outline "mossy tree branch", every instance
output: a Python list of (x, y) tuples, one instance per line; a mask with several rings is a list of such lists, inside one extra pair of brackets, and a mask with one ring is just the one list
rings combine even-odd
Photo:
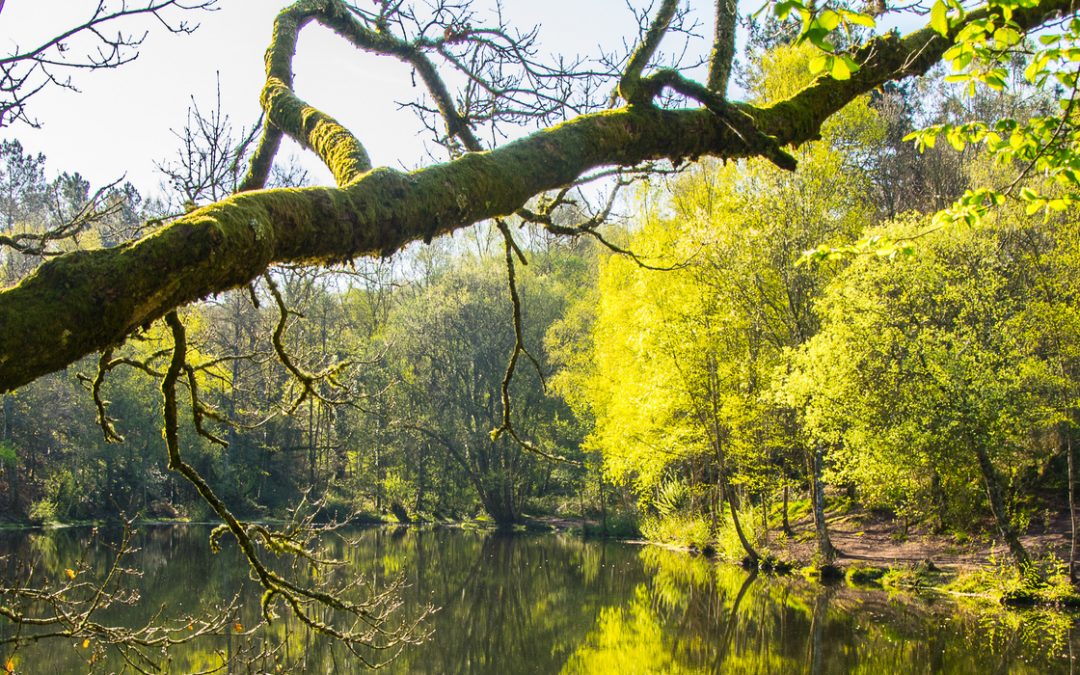
[[(123, 340), (128, 334), (184, 304), (251, 282), (272, 264), (284, 262), (330, 263), (360, 256), (390, 255), (412, 241), (425, 240), (495, 217), (514, 213), (535, 195), (568, 185), (590, 170), (606, 166), (633, 166), (648, 160), (666, 159), (677, 162), (701, 156), (736, 158), (761, 154), (763, 149), (732, 129), (730, 121), (706, 108), (665, 110), (646, 104), (582, 116), (486, 152), (471, 152), (453, 161), (408, 173), (387, 169), (369, 171), (337, 188), (274, 189), (245, 192), (187, 214), (150, 236), (112, 249), (73, 252), (50, 260), (15, 287), (0, 291), (0, 391), (7, 391)], [(855, 53), (862, 66), (848, 81), (820, 78), (787, 100), (765, 107), (733, 103), (762, 135), (772, 137), (778, 147), (815, 139), (823, 122), (848, 102), (888, 81), (925, 73), (952, 43), (928, 27), (904, 37), (889, 35), (874, 39)], [(1027, 29), (1072, 11), (1066, 0), (1045, 0), (1036, 7), (1014, 10), (1013, 20)], [(971, 12), (965, 22), (986, 14)], [(964, 27), (957, 21), (952, 34)]]
[[(260, 99), (270, 123), (305, 147), (311, 148), (330, 170), (338, 186), (346, 186), (372, 167), (366, 151), (353, 133), (324, 112), (307, 104), (294, 93), (292, 66), (299, 34), (303, 27), (314, 19), (335, 29), (338, 25), (352, 20), (347, 8), (337, 0), (301, 0), (282, 11), (276, 18), (271, 44), (266, 53), (266, 66), (267, 78)], [(263, 184), (277, 146), (276, 135), (271, 134), (259, 148), (265, 152), (254, 157), (249, 175), (253, 183)]]
[(678, 0), (663, 0), (649, 28), (644, 35), (640, 44), (631, 55), (626, 68), (619, 82), (618, 91), (620, 98), (631, 104), (644, 102), (647, 100), (643, 94), (640, 84), (644, 71), (650, 60), (656, 52), (674, 17), (678, 6)]
[(707, 83), (708, 89), (721, 96), (725, 96), (727, 90), (735, 54), (735, 41), (737, 17), (737, 0), (715, 0), (713, 45), (709, 60), (709, 69)]

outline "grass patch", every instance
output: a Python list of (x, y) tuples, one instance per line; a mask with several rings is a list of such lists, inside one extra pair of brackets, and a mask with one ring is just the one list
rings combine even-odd
[(916, 591), (942, 585), (945, 576), (936, 567), (929, 563), (919, 563), (908, 567), (892, 567), (885, 571), (878, 580), (884, 589), (900, 591)]
[(1001, 561), (986, 567), (962, 573), (944, 587), (945, 591), (960, 595), (981, 597), (1004, 605), (1017, 607), (1034, 606), (1080, 607), (1080, 596), (1068, 576), (1067, 565), (1053, 556), (1032, 563), (1029, 568), (1022, 570), (1011, 564)]
[(845, 578), (849, 585), (857, 587), (882, 587), (881, 580), (888, 570), (884, 568), (858, 565), (848, 568)]

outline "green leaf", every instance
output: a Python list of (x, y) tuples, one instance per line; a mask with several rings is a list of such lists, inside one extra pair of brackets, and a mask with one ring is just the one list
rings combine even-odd
[(823, 51), (831, 53), (835, 52), (835, 46), (826, 39), (830, 32), (818, 25), (812, 24), (810, 28), (801, 36), (800, 41), (808, 41)]
[(949, 24), (947, 16), (947, 9), (944, 0), (937, 0), (931, 10), (930, 26), (942, 36), (948, 36)]
[(849, 80), (853, 72), (850, 66), (852, 65), (851, 61), (849, 57), (843, 57), (839, 58), (834, 58), (831, 65), (830, 76), (837, 80)]
[(787, 1), (777, 3), (774, 7), (774, 12), (777, 18), (782, 21), (786, 20), (793, 9), (797, 6), (801, 6), (801, 4), (793, 0), (785, 0)]
[(843, 11), (842, 14), (843, 18), (847, 23), (873, 29), (876, 25), (875, 19), (870, 15), (848, 11)]
[(995, 73), (986, 75), (983, 79), (986, 85), (995, 90), (998, 91), (1004, 90), (1006, 86), (1006, 82), (1000, 75)]
[(955, 150), (962, 151), (966, 145), (964, 135), (957, 130), (950, 130), (950, 132), (946, 134), (946, 139)]
[(833, 31), (839, 26), (840, 20), (840, 16), (835, 11), (827, 9), (819, 14), (816, 20), (816, 23), (827, 31)]
[(997, 29), (994, 33), (994, 40), (998, 48), (1008, 47), (1019, 43), (1021, 38), (1020, 33), (1014, 29), (1008, 26)]

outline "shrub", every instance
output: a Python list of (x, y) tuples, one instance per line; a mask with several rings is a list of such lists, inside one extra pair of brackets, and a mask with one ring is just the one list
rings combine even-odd
[(57, 521), (57, 507), (55, 502), (46, 498), (34, 502), (31, 507), (28, 516), (31, 522), (37, 524), (43, 524), (52, 523)]

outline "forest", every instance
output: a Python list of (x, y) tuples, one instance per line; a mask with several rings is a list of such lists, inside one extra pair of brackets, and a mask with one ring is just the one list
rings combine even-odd
[[(809, 510), (821, 559), (833, 560), (825, 515), (832, 509), (860, 507), (894, 514), (901, 528), (1000, 536), (1017, 559), (1028, 560), (1019, 536), (1044, 513), (1066, 509), (1078, 352), (1076, 227), (1068, 212), (1030, 213), (1007, 206), (972, 225), (939, 225), (932, 215), (1008, 169), (949, 143), (920, 149), (905, 137), (914, 129), (994, 114), (1024, 119), (1044, 113), (1055, 101), (1032, 87), (965, 97), (930, 79), (895, 85), (855, 100), (824, 126), (821, 139), (798, 149), (799, 169), (783, 173), (764, 161), (706, 163), (633, 186), (617, 236), (623, 255), (586, 240), (570, 241), (523, 225), (521, 246), (528, 261), (517, 275), (525, 355), (508, 391), (523, 442), (491, 433), (502, 423), (501, 388), (515, 340), (503, 250), (490, 227), (416, 246), (400, 256), (323, 270), (284, 266), (254, 285), (187, 308), (190, 416), (179, 429), (190, 461), (238, 512), (249, 518), (280, 518), (302, 493), (323, 501), (326, 515), (406, 522), (484, 519), (505, 527), (541, 515), (609, 522), (614, 532), (721, 549), (734, 559), (767, 555), (770, 531), (792, 537), (793, 504)], [(3, 396), (3, 511), (12, 522), (76, 522), (120, 517), (204, 520), (214, 517), (192, 487), (164, 469), (156, 381), (167, 365), (170, 337), (156, 324), (127, 344)], [(97, 199), (109, 205), (68, 247), (108, 246), (131, 237), (145, 222), (229, 192), (228, 175), (193, 176), (181, 152), (159, 163), (172, 194), (144, 198), (130, 183), (97, 195), (77, 171), (55, 173), (43, 157), (9, 140), (2, 152), (4, 235), (44, 233)], [(807, 83), (812, 49), (762, 31), (755, 57), (740, 74), (755, 101), (781, 100)], [(35, 256), (10, 253), (4, 259), (5, 283), (16, 283), (34, 264)], [(844, 252), (866, 241), (872, 252)], [(302, 182), (301, 170), (281, 177)]]
[[(1080, 227), (1075, 208), (1080, 172), (1073, 105), (1080, 75), (1080, 19), (1062, 2), (993, 2), (982, 8), (938, 0), (914, 13), (925, 28), (873, 30), (894, 8), (819, 7), (788, 0), (746, 17), (727, 1), (715, 2), (704, 53), (690, 66), (659, 50), (661, 40), (702, 38), (694, 10), (672, 0), (634, 12), (640, 32), (621, 57), (543, 66), (530, 33), (476, 26), (470, 3), (374, 3), (375, 10), (336, 0), (301, 0), (280, 11), (270, 40), (260, 122), (237, 127), (218, 101), (193, 101), (172, 155), (156, 158), (160, 189), (120, 181), (95, 186), (74, 166), (58, 166), (15, 132), (0, 142), (0, 512), (4, 527), (124, 526), (104, 586), (81, 586), (94, 565), (62, 567), (69, 583), (54, 593), (0, 585), (0, 616), (16, 626), (57, 626), (57, 635), (118, 645), (123, 656), (170, 641), (152, 622), (135, 634), (100, 626), (90, 616), (127, 597), (108, 585), (124, 574), (132, 525), (210, 524), (209, 550), (233, 541), (262, 599), (185, 626), (194, 636), (242, 634), (285, 613), (354, 654), (424, 641), (416, 631), (432, 608), (401, 618), (387, 570), (405, 564), (382, 557), (387, 593), (341, 579), (318, 537), (348, 524), (440, 525), (503, 532), (567, 528), (586, 537), (642, 540), (708, 554), (754, 571), (733, 597), (736, 608), (758, 573), (801, 568), (818, 579), (852, 568), (853, 527), (882, 528), (896, 545), (918, 536), (1024, 585), (1011, 600), (1075, 605), (1076, 517), (1073, 443), (1080, 420)], [(446, 157), (411, 171), (374, 166), (358, 136), (293, 91), (298, 34), (316, 23), (361, 51), (399, 59), (426, 92), (411, 107)], [(29, 123), (33, 94), (55, 84), (65, 41), (0, 59), (0, 127)], [(101, 4), (83, 30), (106, 48), (80, 67), (111, 70), (127, 63), (146, 37), (104, 37), (96, 23), (114, 20)], [(175, 34), (195, 30), (168, 13), (201, 12), (217, 4), (161, 1), (141, 11), (122, 3), (119, 16), (153, 15)], [(336, 185), (318, 186), (303, 165), (280, 152), (285, 137), (318, 156)], [(369, 534), (376, 555), (396, 545)], [(440, 555), (416, 533), (415, 550)], [(92, 601), (68, 601), (90, 587)]]

